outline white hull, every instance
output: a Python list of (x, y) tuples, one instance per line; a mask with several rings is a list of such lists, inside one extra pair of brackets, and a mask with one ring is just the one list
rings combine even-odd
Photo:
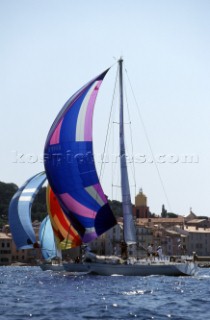
[(88, 263), (77, 263), (79, 264), (71, 263), (65, 263), (63, 266), (64, 270), (68, 272), (86, 272), (92, 274), (102, 275), (107, 276), (115, 275), (132, 276), (147, 276), (154, 275), (177, 276), (191, 276), (196, 274), (197, 266), (192, 262), (182, 262), (184, 263), (176, 262), (149, 262), (145, 262), (140, 264), (123, 264), (97, 263), (92, 262)]
[(195, 274), (197, 269), (196, 265), (192, 262), (181, 263), (171, 262), (163, 263), (153, 262), (155, 263), (133, 264), (134, 265), (128, 264), (113, 264), (93, 263), (88, 266), (90, 273), (95, 274), (108, 276), (112, 275), (135, 276), (147, 276), (154, 275), (177, 276), (191, 276)]

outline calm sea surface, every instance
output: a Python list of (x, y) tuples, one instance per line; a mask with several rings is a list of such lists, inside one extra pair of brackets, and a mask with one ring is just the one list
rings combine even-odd
[(210, 269), (201, 269), (196, 277), (169, 277), (161, 276), (139, 277), (130, 277), (114, 276), (110, 277), (81, 275), (72, 275), (65, 273), (58, 273), (47, 271), (43, 271), (38, 267), (0, 267), (0, 320), (14, 320), (35, 319), (46, 320), (57, 319), (61, 320), (88, 319), (178, 319), (210, 319)]

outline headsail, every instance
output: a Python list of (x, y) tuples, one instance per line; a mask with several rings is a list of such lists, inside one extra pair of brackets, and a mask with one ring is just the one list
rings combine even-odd
[(57, 255), (57, 251), (55, 241), (54, 239), (54, 235), (50, 220), (49, 216), (46, 216), (42, 222), (40, 226), (39, 233), (40, 245), (42, 253), (42, 255), (45, 260), (49, 260), (55, 258)]
[(116, 221), (110, 208), (106, 197), (104, 194), (98, 179), (93, 157), (92, 132), (92, 119), (94, 106), (98, 91), (104, 77), (108, 70), (106, 70), (75, 93), (66, 103), (55, 120), (50, 130), (46, 141), (44, 159), (45, 157), (45, 168), (48, 180), (66, 215), (80, 235), (84, 243), (88, 243), (115, 225)]
[(9, 221), (10, 227), (14, 242), (15, 242), (17, 249), (29, 249), (38, 246), (31, 220), (31, 210), (32, 204), (36, 195), (46, 180), (46, 176), (44, 172), (40, 172), (42, 173), (37, 174), (25, 182), (25, 184), (21, 187), (18, 190), (13, 197), (10, 203), (9, 208)]
[(82, 243), (81, 239), (79, 235), (72, 225), (70, 223), (59, 204), (59, 203), (57, 199), (50, 186), (48, 184), (46, 195), (47, 205), (47, 209), (50, 219), (57, 247), (64, 250), (65, 249), (69, 249), (75, 247), (80, 246)]

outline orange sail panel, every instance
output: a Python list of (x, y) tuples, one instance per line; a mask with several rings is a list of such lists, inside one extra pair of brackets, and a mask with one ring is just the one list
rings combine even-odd
[(48, 185), (46, 193), (47, 206), (48, 212), (51, 222), (55, 238), (57, 244), (60, 249), (68, 249), (79, 246), (82, 244), (81, 238), (77, 232), (66, 217), (57, 199), (50, 186)]

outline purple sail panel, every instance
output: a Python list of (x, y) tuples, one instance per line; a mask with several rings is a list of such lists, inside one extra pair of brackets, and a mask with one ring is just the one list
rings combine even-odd
[(61, 110), (54, 122), (50, 130), (46, 141), (44, 159), (45, 157), (45, 168), (48, 179), (52, 189), (56, 195), (64, 212), (74, 227), (80, 235), (84, 243), (91, 241), (115, 225), (116, 221), (101, 187), (97, 174), (93, 156), (92, 129), (93, 111), (96, 98), (102, 81), (108, 70), (107, 70), (84, 86), (69, 99)]

